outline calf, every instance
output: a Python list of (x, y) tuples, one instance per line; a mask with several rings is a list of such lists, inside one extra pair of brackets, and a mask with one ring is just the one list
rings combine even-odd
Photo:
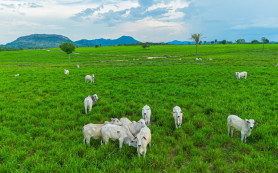
[(104, 125), (109, 124), (122, 125), (122, 123), (116, 118), (111, 118), (111, 122), (109, 122), (105, 121), (104, 124), (91, 124), (91, 123), (84, 126), (83, 125), (82, 131), (84, 138), (84, 140), (83, 140), (85, 144), (89, 145), (90, 144), (90, 140), (92, 137), (97, 140), (98, 139), (101, 137), (101, 129)]
[(241, 132), (241, 141), (246, 143), (246, 138), (250, 136), (251, 134), (251, 132), (255, 124), (257, 124), (258, 123), (254, 121), (256, 120), (250, 119), (246, 119), (244, 120), (235, 115), (229, 115), (227, 119), (228, 130), (228, 134), (229, 136), (231, 131), (231, 137), (233, 137), (233, 130), (235, 129)]
[(99, 99), (97, 95), (95, 94), (92, 96), (89, 95), (89, 96), (85, 98), (84, 103), (85, 110), (85, 114), (87, 114), (87, 110), (88, 108), (90, 112), (91, 111), (93, 104)]
[(123, 124), (123, 126), (126, 126), (129, 131), (134, 135), (138, 134), (143, 127), (147, 127), (146, 126), (144, 119), (140, 119), (138, 122), (134, 121), (128, 124)]
[(139, 158), (140, 156), (140, 155), (144, 153), (144, 159), (147, 151), (147, 146), (148, 144), (150, 149), (151, 147), (151, 130), (147, 127), (143, 127), (145, 128), (142, 128), (135, 138), (134, 138), (132, 142), (136, 141), (137, 143), (137, 151)]
[(120, 126), (112, 124), (106, 124), (108, 125), (104, 125), (101, 129), (101, 134), (102, 138), (101, 145), (106, 144), (109, 142), (109, 138), (110, 139), (114, 140), (112, 141), (119, 140), (119, 148), (122, 148), (122, 144), (124, 143), (130, 145), (131, 140), (134, 138), (132, 134), (130, 132), (126, 126)]
[(124, 117), (119, 120), (124, 124), (127, 124), (132, 123), (128, 118)]
[(149, 125), (150, 125), (151, 110), (149, 106), (147, 105), (145, 105), (142, 109), (142, 116), (145, 121), (146, 124)]
[(247, 79), (247, 72), (243, 71), (245, 72), (235, 72), (236, 78), (239, 79), (245, 77), (243, 78)]
[(69, 75), (69, 70), (64, 69), (64, 74)]
[(94, 84), (94, 73), (93, 75), (89, 76), (91, 75), (86, 75), (85, 78), (85, 82), (91, 81), (91, 84), (93, 82)]
[(179, 106), (175, 106), (173, 109), (173, 113), (172, 111), (175, 122), (175, 125), (177, 129), (178, 127), (179, 125), (179, 129), (180, 127), (181, 129), (182, 119), (183, 112), (182, 112), (180, 107)]

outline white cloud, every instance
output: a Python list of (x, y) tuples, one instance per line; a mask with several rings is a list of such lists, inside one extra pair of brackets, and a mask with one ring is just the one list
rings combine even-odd
[[(146, 42), (163, 42), (175, 40), (172, 38), (176, 38), (179, 37), (187, 32), (186, 27), (183, 23), (179, 22), (168, 22), (158, 21), (149, 17), (141, 20), (139, 20), (135, 22), (127, 22), (120, 26), (120, 28), (119, 32), (126, 33), (134, 36), (141, 41)], [(186, 39), (184, 35), (181, 39)]]
[(65, 35), (74, 40), (86, 38), (89, 39), (105, 37), (116, 38), (125, 35), (133, 36), (140, 41), (159, 41), (184, 40), (189, 38), (190, 34), (197, 32), (203, 33), (205, 40), (223, 39), (234, 40), (241, 37), (247, 40), (256, 38), (261, 34), (265, 34), (269, 37), (278, 39), (278, 35), (275, 31), (278, 26), (277, 22), (278, 18), (278, 12), (276, 9), (278, 5), (278, 1), (274, 0), (227, 0), (223, 1), (219, 0), (101, 0), (97, 1), (93, 0), (0, 0), (0, 13), (1, 23), (0, 44), (10, 42), (20, 36), (36, 33), (49, 33)]

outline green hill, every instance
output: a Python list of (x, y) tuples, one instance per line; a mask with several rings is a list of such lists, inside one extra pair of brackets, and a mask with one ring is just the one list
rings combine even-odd
[(59, 45), (66, 42), (69, 42), (74, 43), (70, 39), (66, 37), (61, 35), (51, 34), (34, 34), (32, 35), (31, 35), (20, 37), (14, 41), (5, 45), (5, 47), (14, 48), (52, 48), (59, 47)]
[(58, 48), (60, 44), (67, 42), (73, 43), (78, 47), (94, 47), (96, 44), (104, 46), (113, 46), (121, 44), (122, 45), (133, 44), (140, 43), (140, 42), (129, 36), (123, 36), (119, 38), (114, 40), (108, 39), (100, 39), (90, 40), (84, 39), (74, 42), (67, 37), (61, 35), (51, 34), (35, 34), (31, 35), (25, 36), (19, 38), (12, 42), (2, 46), (2, 47), (13, 48), (36, 48), (34, 49), (43, 48)]

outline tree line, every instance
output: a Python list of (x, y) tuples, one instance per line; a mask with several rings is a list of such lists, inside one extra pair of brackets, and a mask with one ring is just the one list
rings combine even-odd
[[(191, 39), (195, 41), (196, 48), (195, 59), (197, 58), (197, 51), (198, 45), (202, 44), (201, 38), (201, 34), (200, 33), (196, 34), (197, 33), (191, 35)], [(269, 42), (269, 40), (267, 38), (263, 37), (261, 39), (263, 46), (263, 52), (264, 50), (264, 44), (270, 43)], [(236, 42), (238, 44), (245, 44), (245, 39), (237, 39)], [(253, 40), (252, 42), (251, 40), (251, 44), (257, 44), (261, 43), (257, 40)], [(225, 40), (224, 40), (218, 43), (224, 44), (226, 44), (229, 43)], [(214, 44), (215, 43), (216, 45), (217, 41), (216, 39), (210, 43)]]

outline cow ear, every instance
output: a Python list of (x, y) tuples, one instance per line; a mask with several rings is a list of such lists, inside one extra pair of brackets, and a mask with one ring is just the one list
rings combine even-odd
[(110, 118), (111, 122), (113, 119), (114, 118)]
[(258, 124), (256, 121), (253, 123), (257, 125)]
[(134, 137), (133, 140), (134, 140), (138, 137)]
[(246, 124), (250, 123), (249, 122), (249, 120), (247, 119), (245, 119)]
[(185, 113), (181, 111), (182, 114)]
[(174, 114), (176, 112), (171, 112)]
[(143, 137), (143, 139), (147, 140), (146, 137)]

